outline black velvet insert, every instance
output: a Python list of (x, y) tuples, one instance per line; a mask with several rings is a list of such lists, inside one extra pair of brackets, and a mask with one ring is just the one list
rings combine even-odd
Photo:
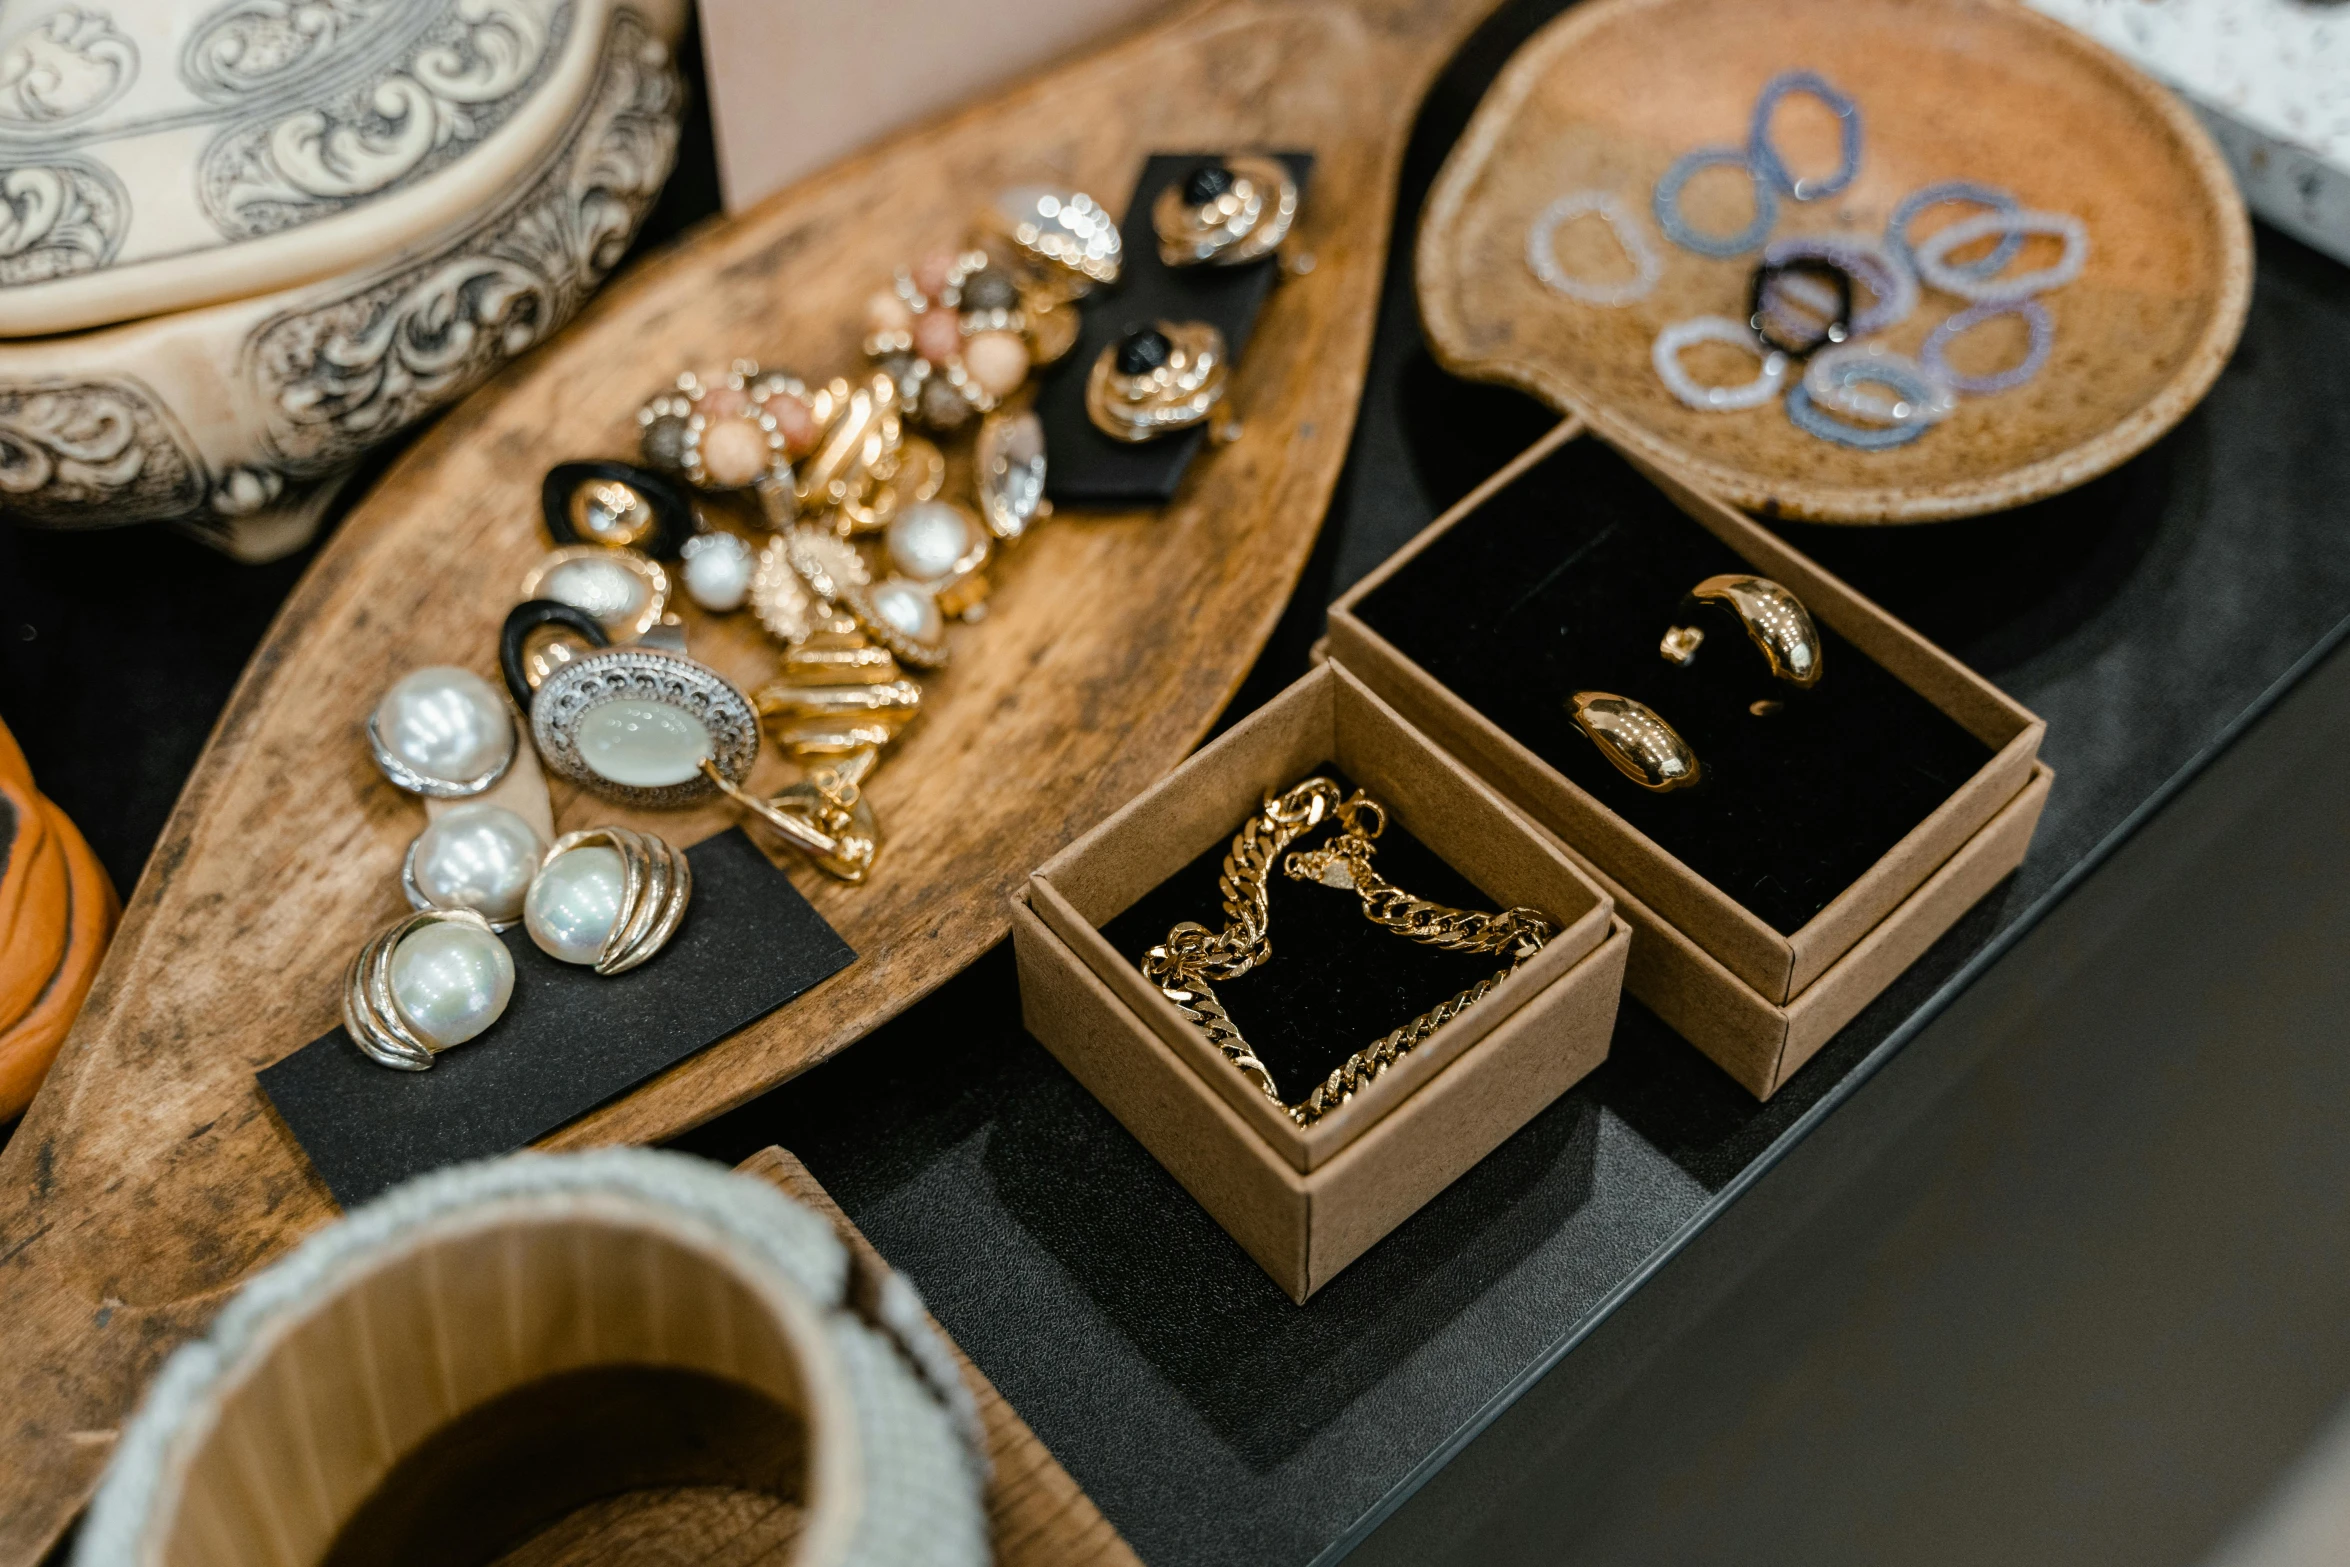
[[(1708, 636), (1693, 666), (1674, 667), (1657, 650), (1687, 591), (1708, 575), (1752, 569), (1599, 440), (1574, 440), (1491, 498), (1360, 602), (1358, 617), (1502, 729), (1783, 935), (1800, 929), (1989, 760), (1990, 748), (1825, 626), (1823, 677), (1810, 694), (1769, 681), (1761, 654), (1730, 621), (1704, 621)], [(1568, 719), (1565, 702), (1578, 689), (1606, 690), (1647, 703), (1678, 730), (1698, 756), (1706, 780), (1696, 789), (1655, 796), (1624, 779)], [(1757, 718), (1748, 705), (1764, 694), (1788, 698), (1778, 714)]]
[(433, 1068), (417, 1074), (381, 1067), (365, 1057), (340, 1026), (257, 1074), (261, 1086), (338, 1201), (347, 1208), (408, 1178), (453, 1163), (516, 1150), (781, 1006), (854, 960), (856, 954), (737, 828), (688, 849), (696, 885), (684, 923), (662, 951), (638, 969), (611, 978), (548, 958), (519, 926), (502, 934), (516, 967), (515, 993), (499, 1022), (477, 1039), (437, 1057)]
[[(1278, 257), (1238, 266), (1169, 267), (1160, 260), (1151, 209), (1162, 190), (1187, 178), (1211, 153), (1154, 154), (1146, 162), (1120, 226), (1124, 260), (1119, 284), (1083, 300), (1078, 344), (1045, 376), (1036, 404), (1050, 454), (1047, 493), (1058, 506), (1166, 505), (1207, 432), (1204, 425), (1140, 444), (1120, 443), (1099, 432), (1085, 413), (1085, 389), (1091, 367), (1108, 345), (1157, 320), (1208, 322), (1222, 333), (1233, 362), (1238, 364), (1261, 307), (1278, 276)], [(1302, 211), (1314, 160), (1310, 153), (1275, 153), (1299, 187)], [(1228, 407), (1218, 417), (1245, 416), (1247, 410)]]
[[(1240, 978), (1215, 985), (1216, 995), (1290, 1103), (1300, 1100), (1352, 1054), (1509, 965), (1508, 954), (1446, 953), (1373, 925), (1354, 891), (1288, 878), (1276, 860), (1269, 883), (1271, 958)], [(1102, 935), (1135, 964), (1178, 923), (1190, 919), (1218, 931), (1225, 926), (1218, 877), (1231, 840), (1226, 837), (1105, 925)], [(1456, 908), (1493, 909), (1495, 903), (1392, 817), (1377, 842), (1374, 864), (1384, 878), (1418, 897)], [(1285, 854), (1321, 847), (1336, 829), (1329, 824), (1299, 838)], [(1300, 777), (1326, 776), (1350, 792), (1356, 786), (1335, 767), (1323, 766)]]

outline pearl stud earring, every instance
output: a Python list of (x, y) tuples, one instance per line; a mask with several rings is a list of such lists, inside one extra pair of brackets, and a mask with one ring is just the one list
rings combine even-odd
[(521, 918), (524, 898), (546, 846), (537, 829), (516, 812), (484, 801), (470, 801), (445, 809), (413, 841), (403, 864), (402, 883), (411, 905), (418, 909), (470, 909), (483, 915), (497, 931), (509, 928)]
[(346, 972), (343, 1008), (345, 1028), (359, 1049), (379, 1065), (406, 1071), (427, 1071), (438, 1054), (477, 1038), (502, 1016), (510, 1001), (516, 977), (512, 957), (481, 914), (468, 909), (430, 909), (411, 914), (391, 924), (363, 947)]
[(548, 850), (524, 900), (523, 919), (531, 939), (542, 951), (562, 962), (590, 967), (607, 976), (625, 972), (656, 956), (681, 924), (692, 895), (692, 870), (684, 854), (656, 836), (610, 826), (565, 834)]
[(513, 714), (489, 682), (470, 671), (452, 666), (431, 666), (414, 671), (390, 687), (367, 722), (367, 733), (377, 765), (396, 786), (415, 794), (445, 798), (478, 794), (494, 785), (512, 762), (518, 742)]
[(738, 534), (715, 530), (692, 538), (682, 548), (682, 575), (687, 595), (704, 610), (722, 615), (740, 608), (748, 596), (755, 567), (755, 554)]

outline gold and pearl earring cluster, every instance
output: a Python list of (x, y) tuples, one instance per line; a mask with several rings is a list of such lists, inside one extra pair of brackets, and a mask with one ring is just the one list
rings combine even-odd
[(427, 1071), (438, 1054), (474, 1040), (500, 1021), (511, 1002), (516, 980), (514, 961), (498, 934), (518, 923), (548, 956), (610, 975), (624, 972), (657, 955), (681, 925), (692, 897), (692, 872), (684, 855), (659, 837), (619, 828), (594, 828), (549, 839), (546, 799), (522, 761), (521, 728), (504, 694), (469, 669), (438, 665), (411, 672), (386, 691), (365, 728), (378, 767), (395, 786), (426, 799), (431, 819), (407, 851), (400, 880), (414, 912), (392, 922), (365, 943), (346, 969), (342, 1013), (347, 1034), (369, 1059), (396, 1070)]
[[(1032, 371), (1065, 355), (1078, 337), (1075, 300), (1118, 277), (1120, 241), (1111, 217), (1083, 193), (1008, 190), (982, 215), (962, 249), (937, 252), (902, 270), (865, 305), (866, 370), (819, 384), (744, 359), (715, 374), (685, 373), (639, 411), (641, 455), (705, 492), (746, 492), (772, 535), (756, 550), (742, 601), (783, 648), (776, 676), (752, 696), (770, 739), (804, 770), (801, 781), (764, 799), (722, 781), (726, 793), (793, 842), (836, 845), (813, 858), (834, 876), (861, 881), (879, 847), (879, 830), (862, 789), (886, 747), (919, 714), (923, 688), (909, 672), (942, 669), (949, 660), (948, 625), (983, 618), (992, 559), (1049, 513), (1043, 428), (1022, 397)], [(971, 431), (969, 503), (944, 498), (948, 459), (931, 438), (956, 439)]]

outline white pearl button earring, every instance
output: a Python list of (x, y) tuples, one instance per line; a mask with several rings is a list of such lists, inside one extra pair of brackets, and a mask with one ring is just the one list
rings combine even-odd
[(394, 784), (413, 793), (437, 797), (467, 796), (487, 790), (504, 774), (519, 744), (514, 718), (505, 700), (486, 680), (468, 670), (451, 666), (430, 666), (406, 675), (383, 696), (366, 726), (377, 765)]
[(547, 845), (538, 830), (517, 812), (477, 799), (445, 808), (411, 844), (403, 866), (402, 883), (411, 905), (418, 909), (470, 909), (483, 915), (498, 931), (509, 928), (522, 917), (524, 899)]
[(562, 962), (593, 967), (599, 974), (616, 976), (657, 955), (682, 923), (692, 892), (692, 871), (684, 854), (655, 835), (608, 826), (565, 834), (548, 850), (523, 902), (523, 920), (531, 939), (542, 951)]
[(482, 914), (466, 909), (415, 912), (390, 925), (365, 946), (346, 971), (343, 1012), (346, 1030), (363, 1053), (379, 1064), (399, 1070), (429, 1070), (436, 1055), (478, 1037), (504, 1015), (516, 981), (512, 957)]

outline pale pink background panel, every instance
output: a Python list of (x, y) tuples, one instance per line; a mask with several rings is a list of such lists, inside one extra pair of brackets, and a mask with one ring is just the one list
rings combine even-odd
[(905, 126), (1019, 79), (1049, 61), (1169, 8), (1169, 0), (993, 0), (983, 7), (964, 0), (699, 0), (723, 193), (728, 210), (737, 213), (777, 189)]

